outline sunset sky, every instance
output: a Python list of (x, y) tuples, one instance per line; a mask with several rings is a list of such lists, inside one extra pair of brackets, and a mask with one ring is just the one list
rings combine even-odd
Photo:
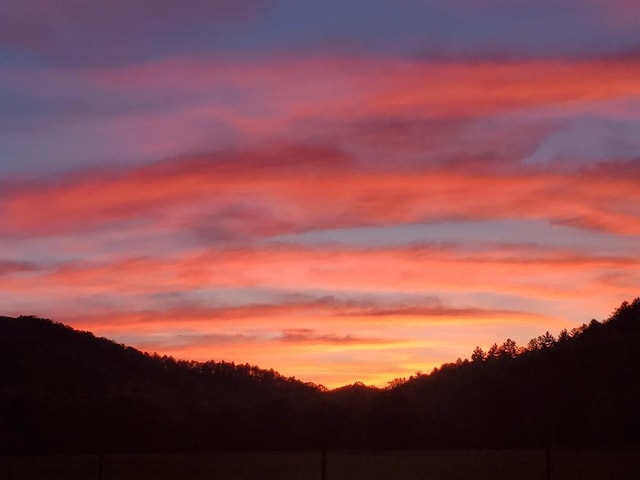
[(640, 295), (640, 2), (633, 0), (162, 0), (6, 0), (0, 3), (0, 315), (34, 314), (146, 350), (185, 359), (245, 362), (331, 387), (358, 381), (376, 385), (467, 356), (477, 344), (485, 349), (510, 337), (523, 346), (531, 337), (607, 317), (617, 305)]

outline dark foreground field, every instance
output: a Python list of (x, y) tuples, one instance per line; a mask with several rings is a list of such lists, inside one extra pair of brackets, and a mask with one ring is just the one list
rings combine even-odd
[[(326, 457), (326, 480), (400, 480), (404, 479), (451, 480), (458, 479), (489, 480), (504, 479), (531, 480), (579, 480), (600, 479), (635, 480), (640, 478), (640, 448), (620, 450), (555, 450), (551, 452), (550, 477), (547, 470), (547, 454), (545, 450), (450, 450), (395, 452), (329, 452)], [(267, 452), (263, 453), (231, 453), (168, 455), (104, 455), (101, 472), (98, 456), (64, 456), (0, 458), (0, 478), (5, 480), (90, 479), (117, 480), (228, 480), (322, 480), (321, 456), (320, 452)]]

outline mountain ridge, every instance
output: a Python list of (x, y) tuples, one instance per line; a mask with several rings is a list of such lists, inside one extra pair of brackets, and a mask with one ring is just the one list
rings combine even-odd
[(475, 349), (471, 359), (445, 364), (429, 373), (391, 381), (386, 389), (372, 388), (358, 382), (334, 390), (245, 364), (185, 361), (147, 353), (37, 317), (0, 318), (0, 453), (76, 453), (80, 452), (205, 451), (227, 449), (376, 448), (495, 447), (525, 447), (554, 443), (562, 445), (623, 445), (640, 443), (640, 415), (635, 407), (640, 401), (640, 298), (622, 304), (603, 323), (595, 320), (555, 337), (548, 332), (530, 341), (525, 349), (508, 340), (487, 350)]

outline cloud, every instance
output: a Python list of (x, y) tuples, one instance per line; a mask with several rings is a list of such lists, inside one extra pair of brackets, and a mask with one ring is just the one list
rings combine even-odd
[(211, 0), (164, 1), (161, 5), (148, 0), (103, 0), (88, 2), (79, 2), (72, 0), (59, 0), (54, 7), (38, 0), (10, 1), (3, 6), (0, 18), (0, 42), (13, 48), (36, 54), (40, 58), (58, 63), (126, 63), (147, 58), (175, 50), (170, 44), (196, 46), (195, 39), (215, 41), (214, 29), (222, 31), (249, 21), (259, 12), (263, 11), (265, 3), (260, 0)]
[(28, 262), (21, 261), (1, 260), (0, 258), (0, 277), (7, 275), (19, 274), (27, 272), (33, 272), (38, 270), (38, 266), (32, 263)]
[[(427, 322), (436, 325), (443, 317), (448, 321), (458, 318), (465, 320), (474, 319), (482, 323), (500, 322), (502, 317), (530, 319), (530, 314), (516, 311), (475, 308), (458, 308), (443, 305), (439, 300), (424, 296), (410, 301), (383, 301), (373, 297), (367, 298), (343, 292), (319, 297), (309, 294), (297, 293), (293, 290), (288, 294), (276, 294), (270, 303), (248, 303), (230, 306), (216, 306), (184, 300), (181, 304), (178, 300), (170, 307), (161, 307), (154, 310), (136, 308), (136, 304), (131, 305), (131, 310), (126, 310), (126, 302), (121, 302), (119, 310), (104, 311), (106, 306), (101, 303), (93, 314), (89, 311), (73, 316), (73, 320), (82, 324), (90, 323), (127, 329), (168, 327), (179, 324), (182, 328), (193, 327), (202, 328), (207, 326), (230, 327), (261, 325), (265, 329), (273, 329), (275, 325), (297, 325), (302, 318), (307, 322), (327, 322), (339, 325), (347, 319), (354, 319), (354, 325), (364, 326), (360, 317), (372, 322), (381, 322), (386, 317), (397, 319), (404, 318), (406, 322)], [(291, 340), (290, 334), (303, 334), (302, 330), (292, 327), (285, 327), (281, 338)], [(309, 330), (307, 337), (327, 341), (333, 337), (311, 335)], [(136, 303), (147, 303), (143, 298)], [(333, 339), (338, 342), (339, 336)]]
[(402, 8), (383, 2), (353, 0), (349, 2), (326, 1), (321, 4), (288, 0), (277, 2), (262, 0), (207, 0), (166, 1), (159, 5), (148, 0), (79, 2), (71, 0), (60, 0), (53, 9), (48, 3), (35, 0), (11, 0), (3, 3), (0, 19), (0, 39), (14, 55), (27, 55), (43, 62), (71, 65), (136, 63), (193, 52), (216, 53), (222, 56), (253, 56), (286, 50), (364, 51), (407, 56), (419, 51), (439, 49), (451, 56), (497, 51), (512, 55), (550, 55), (577, 56), (596, 49), (607, 51), (625, 46), (636, 38), (633, 20), (639, 13), (633, 2), (592, 0), (584, 1), (451, 1), (404, 1)]
[[(225, 152), (194, 158), (180, 159), (112, 172), (90, 172), (48, 183), (39, 182), (8, 190), (0, 209), (4, 221), (0, 228), (0, 237), (23, 238), (98, 231), (140, 225), (176, 231), (188, 231), (210, 240), (258, 238), (305, 231), (367, 226), (438, 222), (449, 220), (488, 220), (515, 218), (537, 220), (624, 235), (640, 234), (639, 212), (635, 206), (640, 204), (640, 190), (633, 174), (635, 162), (615, 162), (609, 168), (581, 169), (571, 172), (549, 168), (497, 171), (491, 167), (465, 170), (456, 164), (413, 169), (379, 170), (355, 167), (355, 161), (335, 148), (294, 146), (261, 151)], [(628, 200), (623, 203), (617, 201), (622, 195)]]
[[(7, 306), (28, 298), (49, 316), (53, 310), (81, 322), (84, 316), (89, 325), (125, 323), (130, 326), (213, 323), (221, 326), (281, 322), (291, 325), (313, 322), (319, 325), (326, 321), (367, 323), (378, 326), (400, 318), (404, 324), (466, 323), (472, 321), (479, 323), (530, 321), (525, 310), (443, 305), (429, 297), (429, 292), (441, 292), (444, 296), (474, 292), (491, 292), (566, 302), (581, 301), (585, 296), (632, 295), (637, 287), (630, 276), (624, 286), (611, 284), (603, 286), (601, 279), (607, 276), (633, 274), (638, 267), (637, 254), (632, 252), (622, 255), (598, 254), (533, 246), (488, 244), (481, 249), (463, 244), (444, 247), (437, 245), (380, 248), (275, 246), (262, 248), (212, 249), (184, 252), (180, 257), (115, 259), (101, 262), (68, 262), (29, 273), (7, 272), (3, 279), (3, 292), (13, 298)], [(234, 289), (272, 289), (297, 295), (276, 295), (257, 302), (254, 292), (233, 305), (225, 301), (225, 290)], [(420, 298), (409, 301), (385, 301), (376, 298), (390, 293), (396, 295), (422, 293)], [(106, 299), (92, 305), (79, 302), (83, 298)], [(311, 294), (318, 291), (331, 292), (325, 295)]]
[(637, 95), (636, 75), (639, 67), (632, 59), (618, 58), (573, 60), (551, 59), (496, 61), (428, 61), (360, 55), (342, 56), (320, 55), (302, 57), (288, 56), (253, 62), (231, 62), (216, 58), (178, 58), (133, 67), (90, 69), (79, 72), (88, 84), (105, 91), (120, 94), (139, 92), (157, 95), (178, 91), (213, 92), (224, 87), (239, 95), (257, 102), (269, 112), (296, 114), (298, 118), (323, 115), (338, 117), (342, 115), (368, 118), (373, 115), (415, 114), (424, 118), (443, 117), (466, 117), (507, 111), (535, 106), (561, 103), (567, 107), (581, 103)]
[[(316, 52), (312, 55), (276, 55), (254, 60), (203, 55), (181, 56), (123, 67), (66, 68), (6, 68), (0, 76), (0, 98), (5, 98), (0, 124), (7, 127), (4, 149), (13, 162), (0, 166), (2, 170), (44, 171), (100, 163), (142, 163), (169, 157), (197, 156), (197, 152), (259, 151), (283, 145), (324, 145), (350, 153), (359, 164), (400, 165), (498, 163), (516, 163), (533, 155), (558, 131), (563, 146), (582, 131), (572, 125), (592, 119), (605, 126), (612, 120), (611, 137), (596, 147), (599, 159), (607, 159), (607, 152), (618, 158), (622, 152), (616, 145), (637, 145), (633, 102), (637, 97), (638, 62), (628, 58), (596, 58), (573, 61), (553, 59), (494, 61), (425, 61), (360, 54), (347, 55)], [(549, 161), (559, 155), (555, 148), (541, 161)], [(21, 132), (31, 132), (33, 141), (25, 143)], [(572, 155), (581, 150), (568, 148)]]
[(235, 333), (233, 334), (209, 333), (187, 333), (144, 335), (139, 335), (123, 333), (120, 337), (131, 343), (135, 343), (136, 347), (147, 352), (159, 352), (188, 347), (194, 348), (204, 346), (215, 348), (216, 346), (237, 345), (246, 345), (258, 342), (262, 339), (255, 335)]
[(327, 334), (320, 334), (311, 329), (303, 328), (297, 328), (293, 329), (287, 329), (282, 332), (281, 340), (286, 343), (301, 343), (324, 344), (383, 344), (394, 343), (392, 340), (386, 339), (363, 338), (349, 334), (345, 335)]

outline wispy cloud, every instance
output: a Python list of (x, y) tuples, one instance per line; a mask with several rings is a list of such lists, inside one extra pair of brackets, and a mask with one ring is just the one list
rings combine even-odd
[[(93, 174), (49, 185), (40, 183), (5, 194), (0, 210), (4, 220), (0, 233), (5, 236), (47, 236), (72, 232), (88, 232), (134, 222), (191, 230), (207, 239), (261, 237), (294, 232), (368, 225), (387, 225), (462, 219), (475, 220), (522, 218), (628, 235), (639, 235), (638, 210), (640, 191), (637, 187), (635, 162), (616, 162), (608, 168), (585, 169), (572, 173), (545, 168), (523, 171), (464, 170), (455, 166), (393, 171), (359, 168), (338, 150), (323, 148), (291, 147), (263, 152), (223, 153), (197, 159), (165, 162), (115, 173)], [(628, 199), (624, 204), (618, 201), (621, 195)]]
[(251, 21), (255, 14), (264, 10), (266, 3), (261, 0), (209, 0), (165, 1), (160, 5), (148, 0), (100, 0), (89, 3), (70, 0), (60, 0), (54, 8), (47, 3), (36, 0), (9, 1), (3, 7), (3, 14), (0, 18), (0, 41), (11, 48), (21, 50), (56, 63), (64, 62), (70, 64), (104, 62), (113, 64), (139, 61), (176, 50), (170, 46), (174, 42), (178, 44), (178, 50), (185, 47), (184, 43), (193, 48), (198, 37), (215, 42), (215, 37), (210, 30), (214, 28), (222, 30)]

